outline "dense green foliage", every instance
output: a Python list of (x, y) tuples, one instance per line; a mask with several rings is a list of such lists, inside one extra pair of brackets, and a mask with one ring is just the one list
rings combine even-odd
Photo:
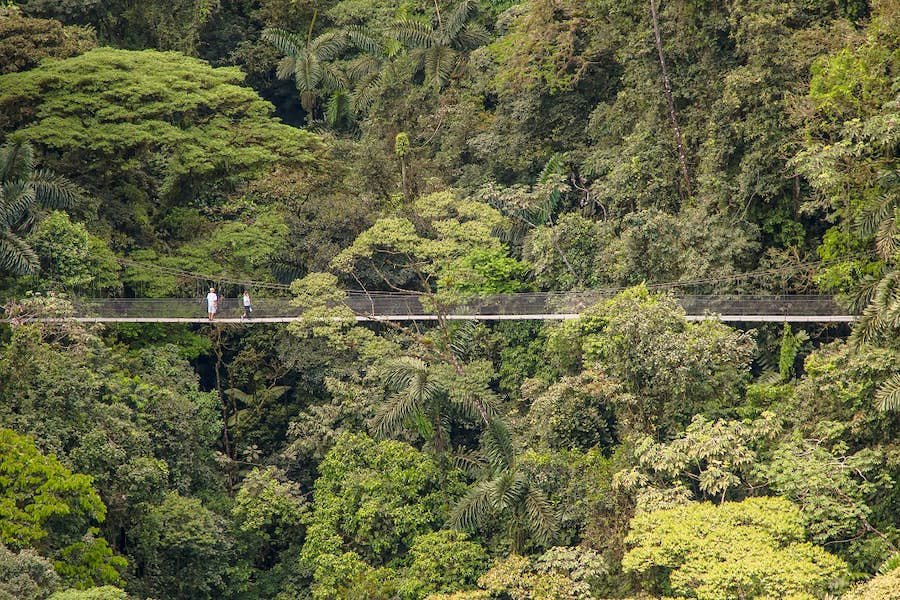
[[(0, 492), (0, 600), (257, 599), (511, 600), (694, 599), (890, 600), (900, 598), (900, 136), (900, 4), (895, 0), (438, 0), (416, 3), (387, 0), (12, 0), (0, 6), (0, 312)], [(198, 298), (213, 284), (229, 299), (249, 288), (254, 299), (294, 304), (305, 318), (289, 325), (39, 322), (30, 317), (72, 315), (72, 296)], [(681, 293), (828, 293), (861, 317), (854, 325), (689, 323), (676, 298)], [(453, 305), (490, 294), (589, 289), (607, 291), (571, 321), (471, 323), (446, 318)], [(348, 290), (415, 293), (437, 321), (359, 323), (344, 301)]]

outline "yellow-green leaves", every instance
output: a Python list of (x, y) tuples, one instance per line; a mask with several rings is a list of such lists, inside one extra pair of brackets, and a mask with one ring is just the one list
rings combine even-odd
[(52, 456), (44, 456), (31, 439), (17, 434), (10, 429), (0, 429), (0, 542), (14, 548), (23, 548), (50, 536), (49, 524), (54, 518), (65, 517), (73, 523), (80, 521), (86, 523), (104, 521), (107, 509), (92, 486), (93, 479), (89, 476), (73, 473), (64, 467)]
[(803, 531), (799, 510), (787, 501), (779, 498), (752, 498), (739, 503), (727, 503), (717, 506), (705, 503), (637, 515), (632, 521), (626, 543), (631, 547), (622, 560), (623, 570), (639, 575), (646, 587), (679, 597), (707, 600), (744, 600), (787, 597), (810, 598), (835, 589), (847, 573), (843, 561), (821, 549), (803, 541)]

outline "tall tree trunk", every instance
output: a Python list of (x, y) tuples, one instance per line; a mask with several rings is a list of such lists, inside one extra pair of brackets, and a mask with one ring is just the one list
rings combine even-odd
[(692, 195), (691, 186), (691, 180), (687, 165), (685, 149), (683, 140), (678, 123), (672, 94), (670, 81), (667, 72), (656, 7), (655, 0), (650, 0), (650, 7), (655, 40), (657, 50), (662, 74), (663, 85), (668, 106), (670, 119), (674, 132), (677, 152), (681, 168), (686, 190), (688, 196)]

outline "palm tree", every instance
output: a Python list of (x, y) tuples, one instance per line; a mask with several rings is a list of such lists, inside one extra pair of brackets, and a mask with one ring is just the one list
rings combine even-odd
[(376, 35), (357, 27), (350, 27), (344, 32), (351, 45), (361, 52), (348, 62), (347, 70), (352, 89), (349, 99), (349, 110), (354, 113), (361, 113), (367, 111), (375, 101), (379, 89), (393, 80), (399, 74), (394, 67), (393, 60), (401, 50), (399, 42)]
[[(850, 303), (857, 310), (862, 309), (862, 313), (854, 329), (852, 340), (857, 344), (870, 343), (900, 328), (900, 271), (895, 267), (900, 255), (900, 192), (900, 173), (895, 169), (881, 171), (879, 178), (880, 187), (884, 192), (866, 205), (860, 213), (855, 225), (857, 235), (862, 238), (873, 237), (877, 254), (885, 266), (880, 278), (868, 277)], [(900, 410), (900, 375), (895, 375), (882, 384), (876, 392), (876, 402), (881, 410)]]
[(446, 85), (452, 75), (463, 63), (467, 52), (489, 41), (489, 36), (484, 27), (477, 23), (470, 22), (477, 6), (475, 0), (462, 0), (444, 19), (435, 0), (435, 22), (431, 25), (412, 19), (401, 19), (395, 24), (394, 32), (398, 40), (412, 48), (411, 56), (425, 72), (426, 81), (431, 82), (439, 89)]
[(18, 275), (35, 273), (40, 266), (37, 255), (24, 239), (33, 229), (36, 222), (35, 207), (58, 209), (69, 207), (79, 195), (79, 189), (64, 178), (43, 169), (36, 169), (34, 151), (30, 144), (22, 140), (13, 140), (0, 147), (0, 271)]
[(447, 376), (417, 357), (402, 357), (387, 364), (382, 374), (385, 385), (392, 392), (376, 414), (375, 427), (379, 434), (385, 437), (395, 435), (406, 428), (412, 428), (423, 438), (429, 441), (436, 456), (443, 457), (449, 448), (449, 430), (451, 419), (455, 416), (473, 419), (480, 415), (479, 406), (488, 406), (493, 414), (492, 404), (484, 402), (487, 392), (478, 399), (471, 393), (453, 391)]
[(349, 41), (346, 33), (342, 31), (331, 31), (324, 33), (313, 39), (312, 34), (317, 12), (314, 12), (306, 37), (281, 29), (266, 29), (261, 37), (276, 47), (284, 56), (277, 67), (276, 76), (281, 79), (295, 79), (302, 106), (307, 113), (308, 122), (312, 123), (317, 102), (321, 95), (329, 95), (347, 88), (347, 78), (338, 66), (332, 63), (346, 50)]
[(494, 517), (506, 522), (512, 552), (521, 554), (528, 538), (541, 545), (549, 543), (556, 533), (557, 517), (547, 498), (528, 475), (518, 467), (510, 433), (505, 424), (498, 419), (493, 419), (485, 431), (482, 441), (482, 449), (488, 464), (486, 476), (476, 483), (452, 510), (450, 521), (452, 526), (459, 529), (474, 529)]

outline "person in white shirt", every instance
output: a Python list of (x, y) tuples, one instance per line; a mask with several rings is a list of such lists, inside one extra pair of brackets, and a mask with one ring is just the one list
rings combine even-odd
[(246, 289), (243, 294), (243, 307), (244, 311), (240, 319), (250, 318), (252, 312), (251, 301), (249, 293)]
[(211, 287), (206, 297), (208, 309), (208, 317), (210, 321), (212, 321), (217, 310), (218, 298), (217, 294), (215, 292), (215, 288)]

